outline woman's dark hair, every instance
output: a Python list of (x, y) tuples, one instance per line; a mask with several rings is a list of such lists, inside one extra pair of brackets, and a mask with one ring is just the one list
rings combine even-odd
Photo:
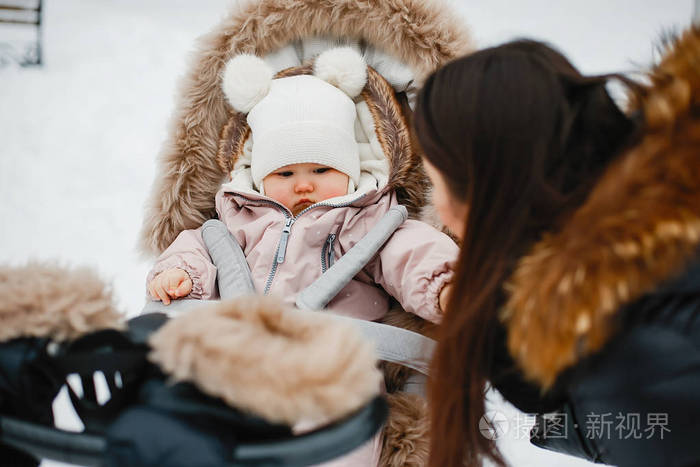
[(480, 434), (479, 423), (485, 412), (485, 384), (490, 378), (501, 326), (498, 315), (505, 298), (503, 287), (518, 260), (545, 231), (553, 229), (580, 205), (606, 166), (636, 132), (636, 125), (620, 111), (607, 92), (605, 84), (610, 76), (584, 77), (558, 52), (539, 42), (521, 40), (478, 52), (449, 63), (429, 77), (418, 96), (414, 119), (416, 134), (425, 157), (442, 175), (452, 196), (469, 206), (452, 294), (442, 325), (429, 388), (431, 406), (431, 467), (479, 465), (486, 456), (502, 466), (504, 461), (493, 442)]

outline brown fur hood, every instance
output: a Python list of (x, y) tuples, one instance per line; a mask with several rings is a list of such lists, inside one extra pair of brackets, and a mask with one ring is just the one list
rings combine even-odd
[[(377, 50), (408, 66), (418, 83), (433, 70), (448, 61), (469, 51), (470, 41), (465, 27), (454, 12), (438, 0), (338, 0), (331, 2), (316, 0), (249, 0), (241, 3), (209, 34), (200, 39), (198, 51), (190, 71), (180, 86), (179, 99), (168, 139), (160, 154), (156, 176), (148, 204), (141, 235), (141, 247), (147, 253), (158, 253), (167, 247), (182, 230), (196, 227), (215, 215), (214, 195), (228, 174), (230, 160), (219, 151), (222, 129), (227, 125), (229, 138), (243, 127), (230, 122), (236, 116), (225, 99), (220, 86), (220, 75), (225, 63), (235, 54), (248, 53), (266, 56), (295, 41), (313, 37), (342, 38), (354, 41), (362, 47)], [(405, 158), (393, 166), (402, 170), (392, 173), (394, 185), (406, 188), (402, 199), (414, 213), (424, 204), (426, 186), (419, 159), (410, 149), (406, 127), (399, 104), (391, 92), (389, 96), (378, 96), (376, 103), (387, 97), (393, 102), (377, 111), (395, 115), (373, 115), (383, 132), (385, 146), (395, 143)]]
[(696, 255), (700, 241), (700, 29), (694, 28), (687, 31), (669, 46), (660, 63), (649, 73), (651, 84), (641, 89), (631, 100), (632, 108), (643, 111), (645, 126), (640, 143), (620, 156), (603, 176), (586, 201), (561, 230), (546, 235), (518, 265), (508, 286), (510, 297), (505, 309), (504, 318), (508, 331), (508, 349), (529, 378), (548, 389), (562, 371), (582, 358), (599, 350), (616, 332), (613, 318), (621, 306), (632, 302), (681, 272)]

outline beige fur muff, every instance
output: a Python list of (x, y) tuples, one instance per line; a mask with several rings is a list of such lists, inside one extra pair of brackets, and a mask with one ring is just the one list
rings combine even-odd
[[(245, 116), (231, 109), (221, 89), (221, 74), (226, 63), (235, 55), (246, 53), (263, 57), (280, 76), (310, 72), (308, 62), (325, 49), (342, 44), (359, 49), (368, 64), (368, 83), (362, 93), (374, 120), (376, 136), (390, 165), (388, 186), (396, 190), (399, 202), (407, 207), (412, 218), (429, 219), (422, 213), (431, 212), (427, 197), (429, 187), (419, 156), (412, 146), (408, 123), (411, 98), (427, 75), (443, 64), (472, 50), (470, 35), (458, 14), (439, 0), (250, 0), (241, 2), (209, 33), (201, 38), (188, 74), (181, 83), (169, 135), (161, 152), (141, 234), (141, 248), (147, 254), (157, 254), (164, 250), (181, 231), (197, 227), (215, 215), (214, 196), (222, 182), (226, 181), (237, 157), (242, 153), (248, 132)], [(425, 400), (421, 397), (399, 392), (410, 372), (406, 368), (391, 364), (383, 364), (390, 408), (390, 417), (384, 432), (381, 466), (421, 466), (427, 462), (428, 424)], [(397, 306), (383, 322), (428, 334), (429, 328), (424, 321), (406, 313)], [(189, 374), (208, 380), (203, 385), (210, 388), (226, 384), (219, 377), (191, 368)], [(168, 359), (161, 353), (158, 361), (164, 362)], [(223, 310), (217, 319), (225, 319)], [(278, 417), (285, 413), (281, 406)]]
[(153, 350), (149, 357), (176, 381), (191, 381), (207, 394), (219, 397), (232, 406), (252, 412), (270, 421), (295, 425), (302, 422), (320, 424), (339, 419), (358, 409), (379, 393), (381, 374), (377, 368), (373, 345), (347, 324), (337, 322), (331, 317), (292, 310), (270, 297), (248, 296), (207, 306), (181, 315), (166, 324), (152, 336), (149, 342)]
[[(207, 394), (221, 398), (232, 406), (252, 413), (271, 421), (295, 425), (300, 422), (319, 424), (342, 418), (361, 407), (380, 392), (381, 372), (377, 369), (374, 348), (357, 330), (328, 316), (315, 316), (285, 307), (272, 298), (251, 295), (232, 302), (219, 302), (173, 318), (150, 337), (151, 360), (175, 381), (190, 381)], [(71, 340), (97, 330), (126, 328), (125, 315), (116, 310), (111, 291), (91, 268), (70, 268), (56, 264), (33, 262), (23, 266), (0, 265), (0, 342), (22, 337), (48, 337), (56, 341)]]

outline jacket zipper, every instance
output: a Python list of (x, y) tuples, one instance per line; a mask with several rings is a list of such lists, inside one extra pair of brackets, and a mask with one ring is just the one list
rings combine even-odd
[(322, 250), (321, 257), (322, 269), (322, 273), (325, 273), (327, 269), (331, 267), (334, 261), (333, 246), (336, 235), (334, 234), (330, 234), (327, 239)]
[[(296, 220), (302, 215), (314, 208), (323, 206), (334, 207), (346, 207), (366, 196), (366, 194), (363, 194), (357, 198), (348, 202), (340, 204), (324, 203), (318, 203), (306, 208), (294, 217), (289, 216), (290, 211), (284, 206), (274, 201), (261, 199), (257, 200), (251, 199), (239, 194), (233, 193), (235, 196), (239, 196), (251, 202), (260, 202), (271, 205), (279, 209), (285, 217), (285, 224), (276, 250), (275, 257), (272, 267), (267, 279), (263, 294), (267, 295), (270, 289), (277, 270), (280, 263), (284, 262), (289, 236), (291, 232), (291, 227)], [(332, 262), (332, 257), (328, 259)], [(335, 239), (335, 234), (332, 238)]]
[(268, 294), (270, 288), (279, 264), (284, 262), (287, 246), (292, 224), (294, 223), (296, 218), (289, 217), (283, 210), (285, 217), (285, 223), (276, 251), (272, 267), (267, 279), (264, 291), (264, 295)]
[[(264, 290), (263, 295), (267, 295), (271, 286), (273, 278), (274, 278), (278, 266), (278, 262), (275, 260), (273, 263), (272, 268), (268, 276)], [(276, 257), (279, 252), (279, 244), (276, 253)]]
[(278, 249), (277, 254), (276, 262), (280, 263), (284, 262), (288, 240), (291, 228), (291, 226), (294, 222), (294, 218), (288, 218), (285, 223), (280, 240)]

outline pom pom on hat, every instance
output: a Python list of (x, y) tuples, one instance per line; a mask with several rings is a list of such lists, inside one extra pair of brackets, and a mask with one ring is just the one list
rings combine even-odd
[(272, 68), (256, 55), (242, 54), (234, 57), (226, 64), (222, 77), (222, 89), (232, 107), (239, 112), (247, 113), (268, 94), (274, 74)]
[(361, 55), (354, 49), (350, 47), (342, 47), (327, 50), (319, 55), (315, 60), (313, 74), (317, 77), (329, 83), (338, 88), (351, 97), (355, 97), (360, 94), (366, 83), (367, 79), (367, 66)]

